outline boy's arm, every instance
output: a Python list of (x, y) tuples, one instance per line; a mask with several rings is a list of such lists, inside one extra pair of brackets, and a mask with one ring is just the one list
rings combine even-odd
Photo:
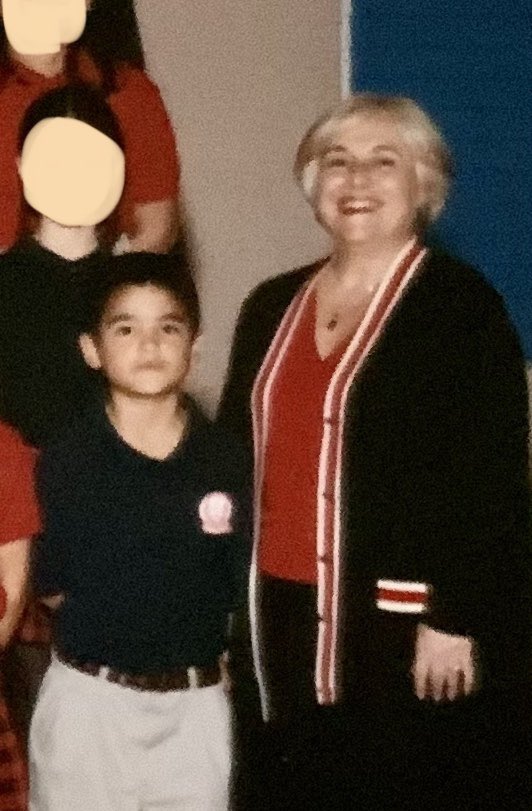
[(32, 584), (34, 593), (44, 605), (53, 611), (60, 607), (64, 599), (66, 573), (64, 541), (66, 533), (63, 513), (69, 484), (65, 484), (64, 459), (62, 454), (49, 448), (42, 451), (37, 468), (37, 490), (42, 511), (43, 529), (33, 545), (32, 554)]
[(60, 536), (55, 533), (47, 520), (45, 511), (44, 519), (45, 523), (44, 532), (38, 537), (33, 546), (32, 555), (32, 585), (35, 596), (47, 607), (53, 611), (60, 607), (64, 599), (64, 558), (62, 544), (60, 540)]
[(0, 648), (5, 648), (18, 625), (24, 609), (27, 593), (30, 547), (30, 539), (21, 539), (0, 545), (0, 580), (4, 594), (5, 607), (0, 623)]

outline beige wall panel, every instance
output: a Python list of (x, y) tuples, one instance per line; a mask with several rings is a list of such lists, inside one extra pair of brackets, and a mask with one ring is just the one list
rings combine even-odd
[(334, 0), (137, 0), (137, 9), (150, 73), (159, 85), (177, 133), (182, 157), (184, 194), (198, 249), (205, 332), (201, 364), (194, 387), (203, 401), (212, 408), (218, 396), (225, 369), (234, 320), (243, 297), (258, 281), (312, 259), (323, 252), (326, 243), (291, 178), (291, 164), (298, 140), (315, 116), (339, 99), (341, 82), (340, 59), (341, 3)]

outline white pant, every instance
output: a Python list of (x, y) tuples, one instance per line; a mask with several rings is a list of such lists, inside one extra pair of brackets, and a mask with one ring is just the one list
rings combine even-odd
[(30, 731), (30, 811), (185, 811), (222, 811), (227, 808), (231, 745), (231, 727), (229, 703), (221, 685), (162, 693), (141, 691), (108, 682), (102, 678), (84, 674), (54, 659), (47, 672), (40, 691)]

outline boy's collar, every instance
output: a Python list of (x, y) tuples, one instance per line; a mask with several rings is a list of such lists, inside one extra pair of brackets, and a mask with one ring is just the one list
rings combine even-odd
[[(183, 392), (182, 395), (183, 408), (186, 414), (186, 425), (181, 439), (175, 450), (176, 455), (180, 453), (199, 432), (201, 432), (211, 423), (201, 407), (190, 394)], [(100, 388), (100, 396), (97, 397), (97, 407), (95, 410), (95, 416), (99, 424), (104, 427), (106, 435), (112, 435), (123, 445), (127, 448), (131, 447), (119, 435), (108, 416), (105, 405), (106, 393), (104, 388)], [(131, 448), (131, 451), (140, 458), (150, 459)]]

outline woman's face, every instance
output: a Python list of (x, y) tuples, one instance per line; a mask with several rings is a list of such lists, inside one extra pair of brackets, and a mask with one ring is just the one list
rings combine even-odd
[(337, 244), (358, 247), (402, 245), (415, 233), (416, 214), (422, 199), (413, 150), (405, 140), (400, 127), (390, 116), (359, 113), (342, 122), (323, 153), (318, 158), (318, 171), (313, 202), (316, 217)]

